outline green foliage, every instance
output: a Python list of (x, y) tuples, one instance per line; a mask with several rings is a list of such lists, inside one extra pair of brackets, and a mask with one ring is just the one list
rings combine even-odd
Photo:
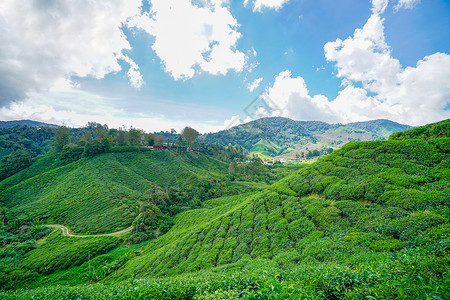
[(86, 238), (81, 239), (77, 238), (63, 237), (58, 229), (42, 240), (34, 241), (49, 233), (49, 228), (45, 227), (27, 226), (27, 234), (22, 233), (16, 234), (17, 238), (20, 242), (14, 242), (0, 250), (0, 268), (3, 272), (0, 278), (1, 285), (3, 289), (10, 289), (27, 286), (40, 278), (56, 272), (60, 272), (84, 264), (89, 264), (89, 260), (101, 254), (105, 253), (118, 246), (119, 240), (114, 237)]
[(238, 145), (232, 146), (223, 146), (219, 144), (215, 144), (211, 143), (212, 144), (201, 144), (204, 153), (213, 157), (216, 159), (227, 162), (231, 162), (233, 161), (240, 162), (244, 161), (248, 155), (248, 151), (242, 147)]
[(360, 140), (379, 140), (386, 139), (394, 132), (401, 131), (412, 127), (385, 120), (378, 120), (354, 123), (346, 125), (338, 124), (328, 124), (323, 122), (313, 121), (304, 122), (278, 117), (271, 118), (263, 118), (222, 131), (215, 133), (206, 134), (203, 138), (203, 142), (207, 144), (219, 144), (224, 146), (233, 145), (238, 145), (244, 148), (252, 154), (256, 154), (265, 158), (269, 158), (289, 153), (300, 146), (308, 144), (322, 144), (321, 152), (317, 149), (307, 149), (303, 154), (311, 158), (328, 154), (334, 150), (330, 147), (342, 146), (343, 141)]
[(65, 145), (61, 153), (61, 158), (64, 159), (73, 160), (77, 160), (81, 158), (85, 149), (86, 148), (81, 146), (75, 145)]
[(130, 146), (140, 146), (142, 143), (142, 138), (143, 132), (140, 130), (133, 128), (131, 128), (128, 132), (128, 141)]
[(44, 154), (50, 149), (53, 142), (54, 133), (52, 128), (46, 127), (36, 128), (38, 127), (18, 126), (8, 128), (0, 128), (0, 158), (11, 153), (12, 152), (18, 150), (25, 150), (33, 157)]
[(57, 152), (61, 152), (65, 146), (69, 143), (70, 133), (70, 129), (65, 126), (60, 126), (54, 130), (55, 142), (55, 148)]
[(181, 136), (182, 134), (183, 139), (187, 142), (188, 148), (191, 148), (193, 144), (199, 135), (199, 132), (194, 129), (190, 127), (185, 127), (183, 130)]
[[(443, 137), (450, 138), (450, 119), (448, 119), (443, 121), (419, 127), (414, 128), (401, 132), (393, 133), (390, 137), (391, 140), (420, 139), (441, 138)], [(448, 143), (447, 146), (448, 148)]]
[(99, 154), (109, 152), (112, 146), (112, 139), (108, 137), (105, 137), (101, 138), (97, 138), (91, 141), (87, 142), (84, 148), (83, 157), (93, 157)]
[(24, 150), (17, 150), (8, 155), (3, 157), (0, 161), (0, 180), (4, 179), (28, 167), (32, 164), (32, 160), (30, 154)]
[[(64, 224), (76, 233), (102, 233), (114, 231), (128, 227), (137, 215), (139, 207), (150, 191), (154, 192), (152, 200), (164, 213), (172, 216), (188, 207), (198, 206), (202, 200), (227, 194), (234, 194), (244, 189), (226, 184), (221, 174), (226, 173), (227, 165), (203, 155), (196, 158), (189, 154), (175, 155), (169, 151), (142, 149), (142, 151), (134, 151), (126, 147), (127, 152), (109, 153), (74, 161), (58, 161), (53, 155), (44, 156), (29, 168), (3, 181), (0, 185), (0, 198), (3, 204), (10, 208), (8, 212), (11, 218), (26, 219), (32, 218), (53, 219), (52, 222)], [(125, 148), (119, 147), (120, 152)]]
[[(200, 155), (197, 159), (187, 153), (177, 155), (167, 151), (143, 151), (110, 153), (49, 169), (32, 165), (27, 178), (21, 171), (0, 184), (0, 195), (7, 205), (7, 216), (32, 215), (41, 202), (55, 210), (42, 191), (50, 191), (49, 181), (58, 182), (65, 177), (65, 198), (70, 197), (70, 182), (80, 177), (79, 170), (91, 175), (89, 189), (103, 181), (108, 183), (95, 197), (116, 191), (115, 198), (126, 193), (137, 197), (120, 203), (120, 209), (130, 209), (129, 214), (134, 218), (140, 213), (134, 224), (139, 231), (129, 238), (139, 241), (150, 238), (136, 255), (131, 253), (111, 261), (102, 261), (102, 271), (88, 276), (90, 280), (108, 283), (70, 287), (49, 287), (32, 291), (25, 290), (3, 294), (3, 298), (38, 298), (43, 295), (48, 298), (76, 298), (223, 299), (392, 299), (444, 299), (449, 293), (450, 242), (448, 195), (450, 191), (449, 154), (444, 142), (433, 138), (428, 140), (396, 140), (372, 142), (353, 142), (310, 165), (293, 172), (282, 180), (263, 190), (207, 200), (221, 195), (223, 186), (218, 174), (227, 174), (230, 166)], [(236, 163), (230, 175), (238, 176), (241, 168), (256, 178), (269, 169), (260, 169), (261, 163), (256, 160), (245, 164)], [(38, 253), (39, 248), (24, 244), (16, 252)], [(154, 234), (168, 221), (174, 223), (165, 234)], [(33, 178), (39, 168), (48, 172), (47, 178)], [(39, 194), (39, 201), (26, 202), (35, 193)], [(86, 217), (73, 221), (74, 226), (80, 226)], [(64, 206), (67, 220), (71, 210)], [(91, 219), (100, 220), (97, 211)], [(88, 192), (83, 190), (76, 199)], [(19, 175), (25, 181), (17, 182)], [(84, 185), (77, 181), (78, 189)]]

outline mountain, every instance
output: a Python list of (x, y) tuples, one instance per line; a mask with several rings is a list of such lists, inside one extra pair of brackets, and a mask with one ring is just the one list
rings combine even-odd
[[(58, 229), (34, 244), (30, 241), (17, 242), (0, 249), (1, 281), (14, 280), (28, 287), (53, 284), (59, 285), (0, 294), (1, 299), (70, 299), (74, 297), (92, 299), (341, 299), (445, 299), (450, 293), (449, 277), (450, 259), (450, 165), (450, 121), (441, 122), (395, 134), (387, 141), (349, 142), (340, 149), (297, 171), (263, 190), (207, 200), (201, 207), (176, 214), (173, 225), (168, 232), (144, 243), (129, 246), (120, 244), (125, 237), (92, 237), (87, 239), (62, 236)], [(154, 155), (152, 162), (163, 161), (171, 152), (133, 153), (126, 157), (115, 157), (117, 153), (103, 154), (72, 168), (83, 170), (87, 182), (97, 179), (96, 185), (106, 181), (104, 192), (119, 183), (137, 191), (143, 188), (135, 176), (147, 176), (144, 160)], [(82, 179), (81, 173), (61, 177), (29, 176), (22, 171), (23, 180), (12, 177), (31, 188), (36, 184), (27, 181), (41, 177), (49, 189), (57, 185), (66, 189), (59, 201), (78, 188), (70, 182)], [(165, 164), (153, 174), (156, 182), (173, 181), (164, 174), (178, 175), (178, 171)], [(23, 191), (23, 187), (2, 195), (3, 203), (8, 203)], [(25, 196), (20, 201), (33, 210), (40, 200), (29, 201)], [(116, 176), (111, 167), (103, 167), (106, 158), (119, 168)], [(202, 170), (222, 172), (219, 164), (215, 170), (209, 161)], [(70, 208), (58, 213), (69, 222)], [(67, 167), (54, 165), (51, 169), (62, 174)], [(133, 174), (122, 173), (120, 165), (126, 166)], [(97, 283), (68, 287), (60, 284)], [(15, 260), (19, 270), (7, 263)], [(82, 204), (72, 210), (86, 210)], [(20, 232), (26, 232), (26, 227), (20, 227)]]
[(13, 121), (0, 121), (0, 128), (9, 128), (17, 126), (39, 127), (47, 127), (54, 128), (58, 127), (58, 125), (45, 123), (36, 121), (28, 120), (15, 120)]
[(351, 123), (346, 125), (338, 124), (330, 124), (318, 121), (295, 121), (287, 118), (277, 117), (263, 118), (222, 131), (215, 133), (206, 134), (201, 137), (202, 141), (206, 143), (216, 143), (224, 145), (235, 144), (242, 146), (252, 154), (257, 154), (265, 158), (305, 158), (308, 152), (316, 150), (322, 153), (328, 153), (327, 148), (337, 149), (349, 141), (358, 141), (385, 140), (393, 133), (411, 128), (411, 126), (399, 124), (388, 120), (378, 120), (363, 122)]

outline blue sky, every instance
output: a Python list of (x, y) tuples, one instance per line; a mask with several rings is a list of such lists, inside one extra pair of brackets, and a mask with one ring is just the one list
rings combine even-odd
[[(30, 119), (72, 126), (84, 126), (89, 120), (104, 123), (111, 127), (132, 126), (149, 131), (180, 129), (188, 125), (205, 132), (221, 130), (263, 116), (284, 116), (299, 120), (317, 120), (342, 123), (384, 118), (411, 125), (420, 125), (449, 118), (450, 76), (450, 2), (442, 0), (372, 0), (180, 0), (78, 1), (72, 0), (24, 1), (5, 0), (0, 5), (0, 26), (5, 29), (0, 32), (0, 54), (0, 120)], [(254, 102), (261, 93), (265, 94)]]

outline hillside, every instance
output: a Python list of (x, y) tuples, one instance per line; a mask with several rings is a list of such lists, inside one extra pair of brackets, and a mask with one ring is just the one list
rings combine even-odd
[[(158, 299), (395, 299), (445, 299), (450, 292), (450, 164), (448, 121), (404, 131), (402, 140), (396, 134), (388, 141), (350, 142), (338, 150), (291, 174), (264, 190), (207, 200), (200, 208), (178, 213), (170, 230), (157, 238), (129, 249), (119, 246), (113, 238), (90, 238), (92, 250), (99, 249), (92, 264), (98, 272), (92, 275), (83, 243), (54, 231), (42, 244), (25, 256), (24, 261), (35, 262), (28, 270), (38, 272), (42, 282), (46, 277), (45, 268), (52, 267), (61, 273), (48, 274), (48, 282), (52, 283), (58, 278), (68, 284), (76, 284), (75, 279), (102, 283), (72, 287), (49, 287), (0, 295), (7, 299), (68, 299), (72, 298), (117, 299), (143, 298)], [(66, 262), (67, 271), (60, 259), (70, 254), (74, 259)], [(78, 256), (70, 251), (78, 246), (85, 251)]]
[(331, 148), (336, 149), (350, 141), (358, 141), (385, 140), (393, 133), (411, 128), (411, 126), (399, 124), (388, 120), (376, 120), (364, 122), (351, 123), (346, 125), (340, 124), (330, 124), (318, 121), (295, 121), (287, 118), (277, 117), (271, 118), (263, 118), (222, 131), (215, 133), (206, 134), (202, 138), (205, 143), (216, 143), (224, 145), (235, 144), (242, 146), (252, 154), (257, 154), (265, 158), (304, 158), (308, 151), (317, 150), (322, 153), (325, 149)]
[(52, 128), (46, 127), (17, 126), (11, 127), (0, 128), (0, 159), (16, 150), (25, 150), (33, 157), (44, 154), (51, 149), (54, 135)]
[(255, 194), (208, 201), (204, 209), (187, 212), (180, 215), (171, 231), (145, 248), (144, 255), (128, 263), (117, 276), (124, 279), (131, 274), (142, 276), (149, 275), (170, 275), (234, 263), (241, 260), (272, 259), (284, 265), (306, 260), (325, 262), (346, 260), (350, 255), (372, 259), (381, 257), (388, 258), (390, 252), (421, 245), (424, 235), (439, 231), (443, 239), (448, 234), (450, 182), (448, 163), (449, 156), (439, 140), (425, 141), (352, 142), (341, 149), (279, 182), (266, 191)]
[(223, 163), (202, 155), (196, 158), (188, 154), (181, 156), (168, 151), (156, 150), (155, 151), (112, 153), (105, 154), (72, 162), (61, 161), (58, 155), (50, 154), (41, 158), (30, 167), (0, 182), (0, 194), (1, 204), (7, 208), (7, 215), (9, 219), (31, 219), (38, 218), (66, 225), (76, 233), (104, 233), (128, 227), (138, 214), (139, 206), (146, 194), (155, 189), (155, 185), (165, 189), (171, 187), (174, 192), (181, 189), (186, 193), (185, 197), (191, 196), (191, 203), (184, 203), (188, 206), (196, 204), (195, 194), (200, 201), (201, 192), (192, 190), (202, 182), (222, 178), (229, 166)]
[(58, 127), (58, 125), (45, 123), (36, 121), (28, 120), (15, 120), (13, 121), (0, 121), (0, 128), (9, 128), (17, 126), (40, 127), (47, 127), (54, 128)]

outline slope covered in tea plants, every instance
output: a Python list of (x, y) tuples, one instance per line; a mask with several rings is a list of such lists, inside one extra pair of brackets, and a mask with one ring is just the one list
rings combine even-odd
[[(282, 270), (309, 264), (336, 265), (349, 268), (374, 270), (382, 266), (387, 279), (397, 276), (419, 284), (420, 276), (428, 276), (440, 288), (449, 283), (450, 187), (450, 174), (449, 137), (442, 137), (425, 140), (395, 140), (371, 142), (352, 142), (332, 154), (276, 183), (265, 191), (207, 201), (204, 208), (179, 214), (172, 229), (165, 235), (149, 243), (144, 249), (144, 254), (130, 261), (112, 276), (115, 280), (124, 280), (130, 276), (134, 277), (172, 275), (209, 269), (216, 270), (240, 269), (255, 264), (276, 266)], [(417, 274), (412, 273), (414, 268), (418, 269)], [(379, 282), (369, 282), (376, 286)]]
[(410, 131), (411, 138), (372, 142), (353, 142), (310, 165), (293, 173), (262, 191), (212, 199), (204, 202), (202, 208), (182, 212), (175, 217), (174, 224), (167, 233), (147, 242), (139, 251), (139, 255), (132, 256), (117, 268), (110, 268), (105, 260), (104, 268), (110, 270), (97, 279), (103, 283), (73, 287), (50, 287), (0, 295), (6, 298), (43, 299), (44, 295), (49, 299), (91, 298), (98, 299), (128, 299), (132, 298), (169, 299), (374, 299), (445, 299), (450, 292), (450, 165), (449, 136), (439, 129), (439, 134), (428, 133), (425, 139), (419, 139)]
[[(169, 151), (157, 150), (153, 151), (138, 151), (102, 154), (92, 158), (87, 158), (72, 162), (61, 161), (54, 153), (43, 157), (30, 167), (0, 182), (0, 194), (1, 204), (7, 208), (7, 219), (47, 219), (49, 223), (57, 223), (67, 225), (74, 233), (105, 233), (128, 227), (138, 214), (138, 209), (142, 200), (150, 190), (158, 186), (164, 189), (171, 187), (190, 191), (198, 187), (202, 181), (221, 178), (228, 168), (226, 164), (213, 159), (205, 155), (200, 155), (197, 159), (189, 154), (177, 155)], [(193, 195), (201, 196), (200, 191), (192, 191)]]

